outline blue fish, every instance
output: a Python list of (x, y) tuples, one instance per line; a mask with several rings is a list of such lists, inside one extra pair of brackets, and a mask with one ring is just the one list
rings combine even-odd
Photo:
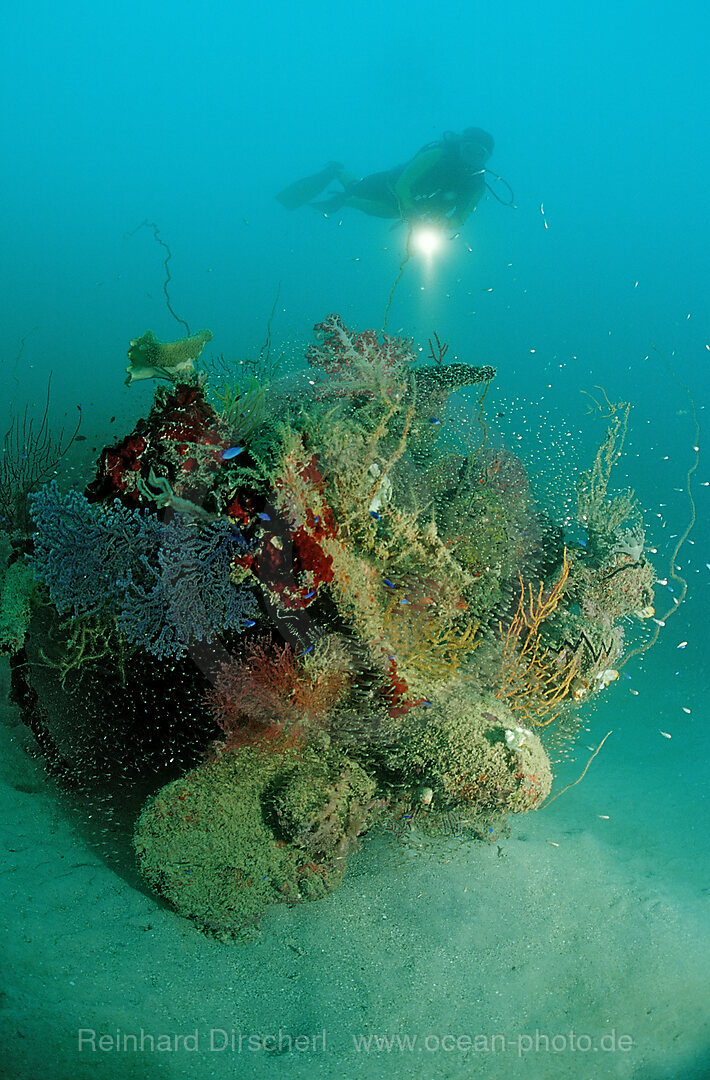
[(376, 520), (381, 520), (381, 515), (375, 511), (371, 509), (370, 513), (372, 517)]
[(238, 446), (234, 446), (236, 447), (231, 447), (224, 450), (221, 455), (222, 460), (228, 461), (233, 459), (243, 452), (244, 447)]
[(304, 599), (309, 599), (316, 595), (316, 590), (314, 589), (305, 595)]
[(388, 579), (383, 579), (383, 584), (389, 588), (395, 588), (395, 585)]
[(429, 421), (432, 425), (437, 425), (441, 423), (440, 419), (439, 419), (435, 417), (431, 417), (430, 416)]
[(271, 520), (270, 516), (266, 513), (265, 512), (261, 512), (257, 514), (258, 518), (263, 521), (271, 521)]
[(256, 625), (256, 621), (254, 620), (245, 620), (244, 624), (244, 627), (250, 628)]

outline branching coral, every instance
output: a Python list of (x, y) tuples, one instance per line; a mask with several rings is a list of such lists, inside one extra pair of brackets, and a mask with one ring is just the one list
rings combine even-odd
[(350, 684), (350, 673), (346, 658), (329, 647), (327, 641), (320, 643), (314, 654), (298, 659), (289, 644), (271, 646), (262, 642), (249, 643), (241, 660), (233, 659), (223, 664), (211, 689), (207, 692), (206, 701), (226, 737), (223, 747), (247, 744), (265, 744), (278, 739), (282, 745), (285, 736), (293, 743), (301, 740), (316, 728), (323, 728), (330, 712)]
[(129, 662), (137, 647), (133, 644), (119, 631), (115, 621), (94, 616), (80, 619), (68, 619), (57, 629), (62, 640), (52, 643), (60, 646), (54, 650), (57, 654), (56, 659), (43, 649), (39, 652), (44, 663), (58, 672), (62, 689), (66, 688), (69, 675), (80, 678), (90, 666), (115, 666), (122, 684), (126, 685)]
[(451, 677), (459, 670), (465, 660), (481, 643), (477, 638), (478, 624), (470, 624), (459, 627), (445, 619), (438, 619), (432, 606), (423, 608), (410, 602), (405, 604), (393, 596), (384, 612), (384, 630), (386, 641), (396, 657), (401, 670), (436, 679)]
[(640, 518), (640, 509), (634, 493), (630, 490), (609, 498), (608, 491), (612, 469), (621, 456), (626, 436), (630, 407), (628, 403), (610, 404), (609, 423), (605, 438), (598, 450), (591, 470), (581, 473), (576, 485), (577, 497), (577, 519), (587, 532), (589, 540), (588, 549), (591, 558), (603, 559), (614, 542), (614, 538), (628, 521)]
[(559, 606), (572, 565), (565, 550), (560, 575), (550, 590), (545, 593), (542, 581), (536, 594), (531, 584), (526, 587), (520, 575), (520, 594), (516, 611), (503, 639), (503, 652), (497, 698), (506, 702), (511, 710), (529, 723), (538, 726), (547, 726), (557, 717), (561, 703), (573, 692), (573, 684), (577, 671), (576, 657), (561, 659), (545, 646), (542, 633), (545, 624)]
[(375, 331), (350, 332), (337, 314), (332, 314), (314, 328), (318, 343), (309, 347), (306, 354), (308, 362), (331, 376), (337, 376), (328, 385), (328, 393), (338, 397), (358, 397), (376, 401), (393, 401), (404, 392), (405, 365), (413, 362), (412, 341), (383, 334), (379, 338)]
[(31, 530), (28, 495), (55, 474), (60, 461), (67, 455), (79, 435), (82, 419), (82, 409), (78, 408), (76, 424), (68, 435), (62, 426), (57, 432), (53, 431), (50, 423), (51, 375), (48, 381), (46, 398), (41, 414), (37, 417), (27, 405), (21, 415), (14, 415), (4, 435), (0, 449), (0, 529), (25, 539)]

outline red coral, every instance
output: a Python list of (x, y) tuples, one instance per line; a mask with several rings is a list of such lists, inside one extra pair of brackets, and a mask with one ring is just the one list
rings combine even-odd
[(408, 682), (398, 673), (395, 657), (388, 657), (388, 678), (381, 690), (382, 694), (389, 703), (388, 711), (390, 716), (394, 718), (404, 715), (413, 708), (425, 703), (425, 699), (421, 698), (414, 701), (407, 701), (406, 696), (409, 692)]
[(255, 513), (251, 498), (246, 495), (239, 493), (232, 501), (226, 509), (225, 513), (230, 517), (234, 518), (241, 525), (245, 526), (251, 524)]
[(243, 661), (233, 661), (223, 664), (214, 686), (207, 694), (207, 702), (217, 722), (227, 737), (226, 746), (249, 744), (268, 746), (275, 743), (282, 749), (284, 736), (296, 745), (309, 729), (323, 722), (347, 686), (350, 679), (347, 672), (322, 666), (310, 672), (303, 669), (289, 644), (271, 646), (256, 641), (248, 646)]
[[(160, 388), (147, 418), (139, 420), (134, 430), (118, 443), (103, 450), (99, 459), (96, 476), (86, 490), (89, 501), (110, 501), (117, 497), (126, 505), (133, 506), (142, 501), (135, 481), (140, 477), (148, 483), (151, 468), (159, 475), (168, 477), (171, 484), (185, 497), (189, 497), (189, 491), (180, 489), (180, 483), (199, 468), (193, 449), (195, 444), (216, 448), (215, 466), (221, 463), (219, 452), (222, 445), (217, 429), (217, 415), (205, 400), (203, 391), (199, 386), (179, 385), (171, 389)], [(178, 470), (175, 466), (175, 453), (183, 458)]]
[(318, 467), (316, 455), (312, 455), (300, 468), (298, 471), (301, 478), (309, 482), (316, 490), (321, 491), (323, 487), (323, 477)]
[(118, 443), (103, 450), (100, 457), (96, 477), (85, 491), (89, 501), (110, 501), (118, 496), (126, 505), (134, 505), (140, 498), (136, 485), (136, 481), (143, 471), (144, 457), (150, 443), (150, 438), (145, 421), (141, 420), (134, 431)]
[(188, 452), (191, 444), (221, 447), (221, 441), (216, 427), (217, 417), (215, 411), (205, 400), (203, 390), (199, 387), (191, 385), (179, 385), (164, 401), (158, 411), (152, 410), (149, 418), (157, 427), (156, 438), (158, 442), (170, 441), (177, 444), (175, 448), (182, 455)]
[(333, 580), (332, 556), (325, 553), (315, 537), (302, 526), (292, 533), (293, 545), (293, 565), (296, 572), (305, 571), (310, 572), (314, 583), (328, 583)]
[[(274, 480), (273, 501), (278, 507), (278, 512), (269, 501), (268, 530), (262, 534), (260, 545), (254, 553), (236, 556), (236, 564), (252, 571), (273, 602), (282, 608), (299, 609), (307, 607), (316, 600), (320, 586), (329, 584), (334, 578), (333, 557), (324, 543), (337, 537), (338, 529), (332, 509), (325, 503), (322, 492), (323, 478), (313, 454), (304, 459), (293, 462)], [(244, 521), (245, 506), (240, 501), (228, 511)]]

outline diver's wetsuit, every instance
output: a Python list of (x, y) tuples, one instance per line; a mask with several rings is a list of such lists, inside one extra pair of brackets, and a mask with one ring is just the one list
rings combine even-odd
[[(326, 213), (332, 213), (344, 207), (351, 207), (372, 216), (411, 222), (430, 221), (454, 228), (458, 227), (473, 210), (485, 192), (485, 164), (493, 148), (493, 138), (480, 129), (467, 129), (460, 137), (447, 132), (442, 139), (426, 145), (407, 163), (357, 179), (348, 177), (341, 166), (329, 165), (321, 172), (289, 186), (276, 197), (290, 209), (307, 203)], [(320, 181), (322, 190), (332, 179), (338, 179), (344, 188), (319, 202), (311, 201)]]

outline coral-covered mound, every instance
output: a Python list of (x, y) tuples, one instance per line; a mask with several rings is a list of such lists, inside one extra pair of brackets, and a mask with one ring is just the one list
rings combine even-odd
[(517, 724), (513, 716), (499, 700), (482, 697), (473, 690), (457, 683), (434, 697), (437, 707), (432, 715), (421, 715), (410, 731), (407, 739), (392, 749), (392, 757), (403, 776), (430, 793), (429, 804), (441, 808), (475, 809), (479, 814), (521, 812), (533, 809), (547, 797), (551, 789), (552, 775), (548, 756), (538, 736), (532, 731)]
[(444, 364), (445, 347), (424, 363), (408, 339), (352, 331), (334, 314), (317, 325), (306, 372), (275, 383), (259, 363), (208, 376), (192, 368), (210, 333), (167, 346), (147, 335), (130, 345), (131, 376), (168, 379), (133, 430), (101, 452), (93, 479), (83, 493), (53, 481), (29, 497), (35, 530), (5, 559), (0, 647), (13, 652), (14, 693), (56, 774), (75, 780), (94, 777), (120, 800), (127, 777), (153, 791), (134, 834), (141, 872), (160, 896), (203, 927), (229, 934), (256, 920), (271, 903), (315, 899), (339, 883), (355, 840), (378, 821), (395, 831), (419, 828), (489, 838), (506, 815), (539, 809), (551, 790), (549, 735), (575, 736), (575, 707), (614, 682), (632, 620), (652, 617), (654, 570), (646, 558), (641, 513), (631, 493), (608, 496), (611, 468), (622, 452), (629, 407), (609, 405), (607, 433), (590, 470), (578, 476), (576, 538), (567, 542), (563, 525), (537, 504), (524, 464), (483, 419), (484, 393), (496, 373), (488, 365)]

